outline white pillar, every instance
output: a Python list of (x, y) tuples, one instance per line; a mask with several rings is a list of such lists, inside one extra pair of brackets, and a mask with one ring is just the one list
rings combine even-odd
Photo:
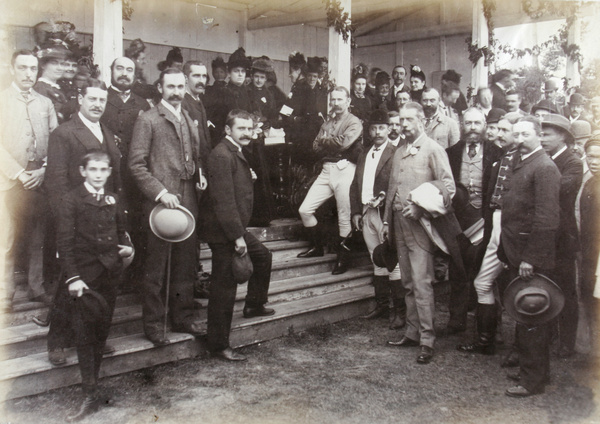
[[(578, 87), (581, 83), (579, 65), (577, 62), (567, 58), (566, 71), (566, 75), (568, 82), (568, 87)], [(574, 21), (569, 29), (568, 38), (568, 45), (574, 44), (580, 46), (581, 44), (581, 22), (580, 17), (576, 14)]]
[[(351, 42), (350, 38), (345, 42), (340, 34), (333, 28), (329, 28), (329, 52), (328, 63), (331, 81), (335, 81), (335, 85), (340, 85), (350, 89), (350, 81), (352, 64), (351, 59)], [(351, 0), (341, 0), (341, 8), (350, 15), (351, 9)]]
[[(473, 0), (473, 14), (472, 37), (472, 43), (476, 45), (479, 49), (488, 45), (488, 36), (489, 36), (487, 24), (483, 12), (482, 0)], [(475, 93), (480, 87), (488, 86), (488, 68), (485, 64), (485, 60), (482, 56), (474, 67), (473, 67), (471, 79), (471, 84)]]
[(110, 65), (114, 59), (123, 55), (122, 0), (94, 0), (94, 26), (93, 41), (94, 63), (100, 66), (101, 77), (108, 85), (110, 82)]

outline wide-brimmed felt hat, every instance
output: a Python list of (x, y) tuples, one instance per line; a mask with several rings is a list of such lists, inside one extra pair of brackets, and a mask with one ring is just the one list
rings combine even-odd
[(506, 111), (504, 109), (498, 108), (492, 108), (488, 113), (486, 118), (486, 122), (487, 124), (494, 123), (498, 123), (500, 119), (506, 115)]
[(551, 113), (557, 114), (558, 112), (557, 108), (556, 107), (550, 100), (544, 99), (535, 104), (532, 108), (531, 111), (532, 115), (533, 114), (538, 110), (540, 109), (549, 111)]
[(73, 301), (74, 301), (81, 320), (88, 323), (92, 323), (105, 322), (111, 320), (111, 310), (105, 298), (95, 290), (89, 289), (84, 289), (82, 296), (74, 298)]
[(574, 138), (570, 128), (571, 124), (569, 120), (565, 117), (561, 115), (557, 114), (552, 114), (552, 113), (543, 116), (541, 123), (542, 127), (552, 127), (557, 128), (561, 130), (569, 137), (570, 137), (571, 142)]
[(538, 325), (549, 321), (556, 317), (561, 311), (565, 303), (564, 295), (560, 287), (551, 280), (545, 276), (540, 274), (534, 274), (533, 278), (527, 281), (518, 277), (511, 281), (504, 292), (503, 299), (503, 305), (508, 315), (518, 322), (523, 324), (532, 325)]
[(190, 211), (181, 205), (174, 209), (168, 208), (162, 204), (158, 204), (150, 213), (149, 224), (152, 231), (158, 238), (168, 242), (180, 242), (186, 240), (194, 232), (195, 226), (195, 220)]
[(253, 265), (248, 253), (242, 256), (236, 253), (235, 253), (232, 259), (232, 269), (233, 277), (234, 281), (238, 284), (243, 284), (249, 280), (253, 273)]
[(392, 272), (398, 263), (398, 257), (397, 252), (394, 247), (390, 245), (389, 241), (385, 241), (373, 249), (373, 262), (376, 266), (380, 267), (384, 267), (389, 271), (387, 272)]

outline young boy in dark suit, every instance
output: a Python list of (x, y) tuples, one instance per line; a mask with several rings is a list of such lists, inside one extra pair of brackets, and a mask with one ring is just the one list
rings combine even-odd
[(119, 276), (124, 267), (122, 258), (131, 259), (134, 252), (125, 230), (125, 215), (116, 195), (105, 191), (104, 187), (112, 171), (109, 154), (94, 150), (83, 157), (79, 170), (85, 181), (64, 197), (59, 209), (58, 220), (57, 245), (65, 282), (59, 289), (57, 305), (68, 317), (76, 338), (77, 353), (82, 380), (82, 389), (86, 397), (78, 411), (66, 418), (68, 422), (78, 421), (96, 410), (100, 404), (97, 385), (103, 349), (108, 335), (117, 294)]

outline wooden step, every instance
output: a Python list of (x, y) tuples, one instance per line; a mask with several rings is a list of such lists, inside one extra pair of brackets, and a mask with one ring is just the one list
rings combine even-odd
[[(239, 312), (234, 313), (231, 336), (231, 346), (238, 347), (260, 342), (303, 330), (319, 324), (335, 322), (365, 313), (372, 305), (373, 290), (369, 285), (321, 295), (285, 302), (285, 308), (279, 308), (274, 316), (244, 319)], [(39, 393), (56, 388), (80, 383), (80, 378), (75, 349), (66, 350), (67, 365), (55, 368), (48, 362), (46, 352), (0, 361), (0, 396), (5, 399), (12, 399)], [(140, 334), (129, 335), (112, 339), (111, 343), (116, 349), (115, 353), (104, 358), (101, 373), (101, 377), (114, 375), (181, 359), (193, 357), (206, 350), (202, 338), (196, 339), (190, 335), (179, 333), (169, 333), (170, 345), (156, 348)]]

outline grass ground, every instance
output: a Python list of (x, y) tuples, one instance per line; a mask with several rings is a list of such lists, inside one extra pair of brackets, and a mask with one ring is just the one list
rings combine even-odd
[[(471, 328), (466, 335), (437, 338), (434, 361), (427, 365), (416, 364), (417, 348), (394, 348), (386, 346), (386, 340), (398, 338), (402, 332), (389, 330), (384, 320), (367, 321), (354, 319), (342, 323), (321, 326), (308, 331), (241, 349), (250, 359), (245, 363), (228, 363), (204, 356), (126, 374), (102, 380), (103, 391), (113, 397), (107, 406), (84, 422), (95, 423), (216, 423), (220, 424), (371, 423), (525, 423), (600, 423), (600, 413), (597, 404), (600, 388), (599, 371), (590, 367), (587, 356), (579, 355), (567, 360), (552, 359), (552, 380), (545, 394), (523, 399), (506, 398), (504, 391), (513, 384), (506, 378), (506, 370), (500, 368), (501, 354), (490, 357), (463, 354), (455, 349), (457, 344), (470, 337)], [(82, 401), (79, 387), (75, 386), (5, 403), (0, 422), (50, 424), (64, 422), (64, 417)], [(509, 325), (505, 323), (505, 333), (510, 333)]]

